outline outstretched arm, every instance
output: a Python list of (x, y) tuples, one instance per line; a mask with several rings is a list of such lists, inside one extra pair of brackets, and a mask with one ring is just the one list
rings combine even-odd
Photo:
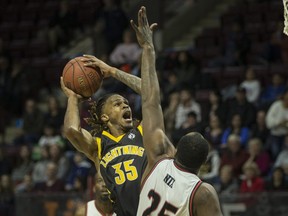
[(138, 77), (125, 72), (118, 69), (114, 67), (112, 67), (100, 60), (94, 56), (90, 55), (82, 55), (84, 56), (83, 61), (85, 62), (85, 66), (93, 67), (95, 68), (99, 67), (104, 77), (109, 77), (111, 76), (120, 81), (129, 87), (136, 92), (136, 93), (141, 94), (141, 79)]
[(174, 148), (173, 146), (166, 136), (164, 132), (164, 122), (162, 110), (161, 106), (160, 89), (155, 66), (155, 52), (153, 43), (152, 32), (156, 24), (149, 26), (146, 14), (146, 9), (142, 6), (138, 13), (138, 26), (131, 20), (131, 24), (134, 29), (136, 33), (139, 44), (143, 49), (142, 57), (141, 74), (141, 85), (142, 107), (142, 114), (143, 118), (142, 122), (143, 132), (143, 140), (146, 151), (148, 162), (148, 167), (152, 167), (159, 158), (165, 155), (172, 156), (174, 153)]
[(94, 162), (94, 161), (98, 154), (97, 153), (98, 150), (95, 141), (90, 133), (86, 130), (82, 128), (81, 129), (80, 122), (79, 111), (78, 104), (80, 99), (81, 101), (81, 96), (75, 93), (64, 85), (63, 79), (61, 76), (61, 87), (63, 91), (68, 98), (67, 107), (64, 119), (64, 132), (66, 137), (76, 149), (80, 152), (84, 153), (88, 158)]

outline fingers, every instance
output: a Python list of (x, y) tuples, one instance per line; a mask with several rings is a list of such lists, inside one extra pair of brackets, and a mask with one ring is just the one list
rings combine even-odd
[(157, 23), (153, 23), (150, 27), (150, 30), (153, 31), (157, 28), (158, 24)]
[(134, 22), (133, 20), (130, 20), (130, 23), (135, 32), (139, 31), (138, 30), (138, 27)]
[(64, 90), (66, 87), (63, 80), (63, 77), (61, 75), (60, 80), (60, 84), (62, 89)]

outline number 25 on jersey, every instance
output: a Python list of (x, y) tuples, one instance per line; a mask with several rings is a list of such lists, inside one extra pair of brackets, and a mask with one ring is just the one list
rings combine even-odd
[(132, 165), (134, 159), (133, 159), (118, 163), (112, 166), (115, 170), (115, 174), (117, 174), (117, 177), (116, 175), (115, 180), (116, 184), (120, 185), (124, 183), (126, 180), (133, 181), (137, 179), (138, 177), (138, 175), (136, 167)]

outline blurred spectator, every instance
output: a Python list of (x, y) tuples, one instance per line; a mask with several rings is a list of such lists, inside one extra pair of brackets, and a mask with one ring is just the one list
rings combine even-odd
[(56, 12), (56, 15), (51, 18), (49, 25), (49, 37), (50, 47), (52, 52), (58, 51), (59, 46), (63, 46), (68, 44), (70, 40), (70, 39), (74, 37), (71, 35), (75, 35), (75, 28), (76, 30), (78, 26), (79, 28), (79, 23), (77, 21), (77, 16), (76, 11), (71, 10), (71, 8), (69, 4), (69, 1), (65, 0), (61, 0), (60, 5), (60, 6)]
[(42, 133), (44, 120), (44, 116), (42, 112), (37, 108), (37, 104), (34, 99), (27, 99), (25, 103), (25, 108), (23, 116), (23, 121), (22, 134), (20, 137), (16, 138), (15, 143), (18, 144), (27, 143), (32, 144), (37, 143), (41, 133)]
[(12, 179), (15, 184), (17, 184), (23, 181), (25, 175), (27, 174), (31, 174), (33, 170), (34, 164), (31, 157), (31, 151), (27, 145), (24, 145), (20, 147), (19, 154), (16, 158), (16, 165), (12, 172)]
[(174, 92), (169, 95), (169, 104), (167, 108), (164, 111), (165, 127), (167, 136), (171, 138), (171, 134), (173, 130), (174, 131), (175, 126), (176, 110), (179, 103), (179, 94), (178, 92)]
[(49, 148), (50, 159), (49, 162), (54, 162), (57, 166), (57, 178), (61, 179), (65, 179), (68, 171), (69, 169), (69, 162), (65, 155), (63, 153), (63, 149), (56, 143), (52, 144), (51, 144)]
[(240, 188), (240, 192), (243, 193), (262, 192), (264, 189), (264, 180), (260, 177), (258, 176), (260, 172), (258, 167), (256, 163), (247, 162), (243, 167), (244, 178), (242, 181)]
[(71, 184), (71, 188), (67, 189), (67, 187), (64, 188), (67, 190), (73, 192), (81, 193), (85, 193), (87, 188), (87, 178), (82, 176), (76, 176), (74, 179), (74, 181), (72, 185)]
[(223, 102), (222, 104), (222, 96), (220, 91), (216, 90), (211, 90), (209, 94), (209, 119), (211, 119), (211, 116), (217, 116), (220, 121), (223, 126), (226, 122), (226, 119), (227, 111), (225, 106)]
[(274, 73), (271, 80), (272, 80), (272, 83), (264, 88), (263, 92), (261, 95), (261, 103), (265, 108), (265, 106), (269, 106), (272, 102), (279, 99), (281, 95), (285, 92), (285, 85), (283, 76), (280, 74)]
[(257, 165), (259, 169), (261, 176), (265, 176), (269, 173), (271, 164), (271, 162), (269, 154), (263, 149), (263, 145), (260, 139), (256, 138), (252, 138), (254, 139), (250, 139), (248, 145), (248, 151), (250, 156), (247, 162), (255, 162)]
[(254, 105), (247, 101), (246, 96), (246, 89), (244, 88), (239, 87), (237, 90), (235, 98), (230, 101), (228, 105), (228, 122), (231, 121), (232, 117), (236, 114), (238, 114), (241, 116), (242, 124), (243, 126), (250, 127), (255, 122), (256, 110), (254, 106)]
[(284, 164), (288, 164), (288, 135), (286, 135), (284, 141), (284, 147), (283, 149), (279, 154), (276, 159), (275, 164), (274, 162), (274, 167), (283, 167)]
[(180, 91), (180, 102), (177, 107), (176, 111), (175, 124), (175, 128), (177, 129), (181, 127), (181, 126), (184, 122), (186, 118), (188, 113), (192, 111), (197, 115), (197, 122), (200, 122), (201, 120), (201, 108), (199, 104), (194, 100), (191, 90), (185, 88)]
[(11, 174), (12, 169), (12, 165), (10, 160), (9, 159), (6, 155), (5, 149), (1, 144), (0, 149), (0, 176), (1, 176), (5, 174)]
[(210, 183), (211, 184), (215, 183), (217, 178), (219, 174), (220, 162), (221, 162), (220, 159), (218, 152), (214, 149), (212, 145), (210, 143), (210, 147), (206, 162), (201, 166), (199, 171), (198, 174), (199, 177), (206, 182)]
[(40, 149), (40, 160), (35, 163), (35, 166), (34, 166), (32, 175), (33, 181), (34, 182), (36, 183), (45, 181), (45, 174), (48, 162), (49, 162), (49, 147), (47, 146), (42, 146)]
[(254, 70), (251, 67), (246, 70), (245, 80), (241, 83), (240, 87), (243, 88), (245, 88), (246, 92), (247, 101), (251, 103), (256, 104), (258, 101), (261, 89), (261, 86), (259, 80), (256, 79)]
[(277, 167), (273, 170), (272, 177), (266, 182), (265, 189), (268, 191), (277, 191), (282, 192), (284, 190), (288, 190), (288, 184), (286, 180), (285, 182), (285, 175), (283, 169), (281, 167)]
[(44, 116), (44, 121), (46, 125), (51, 125), (55, 128), (55, 132), (58, 133), (60, 133), (60, 129), (63, 124), (65, 112), (65, 110), (60, 107), (59, 102), (55, 96), (50, 96), (48, 99), (48, 111)]
[(187, 51), (184, 50), (179, 52), (176, 60), (175, 71), (177, 75), (178, 85), (181, 86), (185, 85), (194, 88), (199, 88), (200, 81), (201, 79), (201, 75), (199, 72), (198, 67), (188, 51)]
[(214, 184), (213, 185), (218, 194), (224, 195), (228, 195), (232, 193), (236, 193), (238, 190), (239, 186), (237, 182), (237, 180), (234, 176), (233, 171), (233, 167), (230, 165), (224, 165), (220, 170), (220, 175), (217, 182)]
[(91, 164), (87, 162), (81, 152), (75, 152), (73, 159), (73, 164), (67, 175), (67, 179), (66, 186), (65, 185), (66, 190), (73, 190), (74, 184), (77, 177), (80, 181), (81, 184), (81, 179), (87, 180), (87, 177), (89, 173), (91, 166)]
[(227, 149), (224, 149), (222, 154), (221, 157), (221, 167), (225, 165), (231, 165), (234, 173), (235, 177), (239, 177), (242, 171), (242, 167), (249, 157), (248, 153), (243, 149), (241, 149), (240, 137), (237, 135), (233, 134), (228, 137)]
[(209, 126), (205, 128), (204, 136), (211, 144), (214, 149), (219, 150), (221, 145), (222, 132), (223, 132), (220, 121), (219, 120), (218, 116), (210, 115), (210, 119)]
[[(100, 12), (98, 20), (96, 24), (96, 28), (97, 36), (94, 41), (97, 45), (99, 36), (103, 37), (107, 46), (107, 49), (105, 53), (111, 53), (111, 52), (115, 47), (119, 42), (120, 44), (123, 34), (124, 30), (128, 27), (129, 22), (127, 17), (125, 13), (121, 7), (121, 3), (119, 1), (119, 3), (115, 0), (105, 0), (104, 3), (104, 7), (102, 11)], [(103, 43), (102, 39), (99, 40)], [(99, 33), (103, 33), (103, 36)]]
[(117, 65), (127, 64), (127, 63), (132, 65), (136, 63), (138, 59), (141, 54), (141, 50), (138, 44), (135, 40), (134, 36), (135, 34), (132, 30), (128, 29), (126, 29), (123, 34), (123, 42), (117, 45), (110, 55), (110, 60), (112, 64)]
[(267, 126), (270, 130), (271, 134), (268, 139), (267, 143), (268, 147), (271, 152), (273, 159), (275, 159), (279, 153), (281, 151), (285, 135), (287, 135), (288, 133), (288, 90), (287, 90), (281, 99), (274, 102), (269, 109), (266, 118), (266, 122)]
[(46, 175), (46, 179), (44, 182), (40, 182), (36, 184), (35, 183), (34, 191), (39, 192), (45, 192), (43, 193), (52, 192), (63, 192), (65, 187), (64, 187), (65, 185), (62, 179), (57, 178), (57, 164), (53, 163), (54, 162), (50, 162), (47, 164)]
[(26, 193), (33, 192), (34, 186), (33, 179), (32, 181), (32, 176), (30, 174), (26, 174), (24, 177), (23, 181), (19, 184), (17, 185), (15, 189), (15, 193)]
[(60, 145), (61, 139), (61, 138), (59, 134), (57, 134), (55, 130), (56, 130), (54, 126), (50, 124), (46, 124), (45, 126), (44, 124), (43, 134), (40, 138), (38, 143), (40, 147), (47, 146), (51, 145), (55, 143), (59, 143)]
[(269, 138), (270, 132), (268, 128), (267, 129), (265, 118), (266, 118), (266, 114), (264, 110), (259, 110), (257, 113), (256, 122), (257, 123), (253, 125), (251, 129), (251, 138), (257, 138), (261, 139), (262, 143), (266, 143), (268, 136)]
[(227, 140), (230, 135), (233, 134), (238, 135), (240, 138), (241, 146), (245, 147), (248, 141), (249, 137), (249, 130), (247, 127), (243, 127), (242, 124), (242, 120), (240, 115), (238, 114), (234, 114), (231, 120), (230, 127), (226, 128), (223, 133), (221, 141), (222, 146), (224, 146), (227, 144)]
[(13, 185), (11, 179), (9, 175), (1, 175), (0, 184), (0, 215), (7, 216), (14, 216), (14, 193)]
[(200, 128), (198, 124), (197, 123), (197, 117), (194, 111), (188, 113), (186, 118), (185, 120), (180, 127), (180, 128), (174, 130), (172, 134), (172, 139), (174, 144), (176, 145), (180, 139), (181, 137), (190, 132), (199, 132), (200, 130)]

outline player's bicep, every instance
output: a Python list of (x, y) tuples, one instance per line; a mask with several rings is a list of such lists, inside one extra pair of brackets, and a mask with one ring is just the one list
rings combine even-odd
[(195, 195), (193, 202), (194, 215), (199, 216), (222, 216), (222, 214), (218, 196), (214, 188), (210, 185), (206, 183), (202, 183)]

